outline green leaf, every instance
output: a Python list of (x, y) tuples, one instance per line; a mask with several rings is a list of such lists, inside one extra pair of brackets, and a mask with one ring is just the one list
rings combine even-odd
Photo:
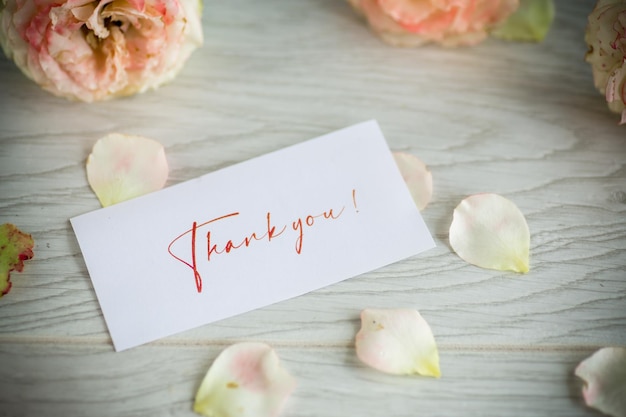
[(517, 11), (510, 16), (504, 23), (491, 31), (491, 35), (505, 40), (539, 42), (543, 40), (548, 32), (554, 18), (555, 12), (555, 8), (553, 0), (520, 0), (520, 5)]
[(10, 272), (14, 270), (21, 272), (23, 269), (23, 261), (33, 258), (33, 250), (34, 242), (32, 236), (21, 231), (13, 224), (5, 223), (0, 226), (0, 297), (8, 293), (11, 287), (10, 278)]

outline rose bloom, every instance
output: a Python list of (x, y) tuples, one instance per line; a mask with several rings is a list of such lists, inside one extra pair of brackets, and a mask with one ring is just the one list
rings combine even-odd
[(586, 55), (586, 61), (591, 64), (594, 82), (597, 89), (605, 95), (610, 109), (622, 115), (620, 124), (626, 124), (626, 0), (599, 0), (589, 17), (585, 37), (589, 49)]
[(373, 30), (381, 36), (388, 43), (399, 46), (416, 46), (429, 42), (435, 42), (445, 46), (474, 45), (485, 39), (490, 29), (505, 21), (519, 7), (519, 0), (348, 0), (356, 9), (364, 14)]
[(0, 0), (0, 42), (7, 57), (12, 58), (22, 72), (42, 87), (53, 94), (71, 99), (89, 102), (134, 94), (155, 88), (173, 79), (181, 69), (193, 50), (202, 44), (202, 35), (199, 0)]

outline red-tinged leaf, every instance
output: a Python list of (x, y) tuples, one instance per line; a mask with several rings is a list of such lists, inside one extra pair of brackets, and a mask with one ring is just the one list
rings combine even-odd
[(24, 266), (24, 261), (32, 258), (34, 254), (33, 251), (34, 242), (32, 236), (21, 231), (14, 224), (5, 223), (0, 226), (0, 298), (11, 290), (10, 272), (14, 270), (21, 272)]

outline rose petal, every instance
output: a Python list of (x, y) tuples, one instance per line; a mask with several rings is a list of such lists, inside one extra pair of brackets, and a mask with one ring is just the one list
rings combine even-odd
[(511, 15), (502, 25), (494, 29), (490, 34), (496, 37), (507, 40), (520, 41), (531, 41), (538, 42), (543, 40), (548, 32), (554, 19), (555, 9), (553, 0), (521, 0), (518, 10)]
[(582, 392), (586, 404), (607, 414), (617, 417), (621, 417), (626, 416), (626, 348), (603, 348), (594, 353), (593, 355), (579, 364), (575, 371), (576, 375), (585, 381), (585, 385)]
[(464, 199), (454, 210), (453, 219), (449, 233), (449, 237), (452, 248), (460, 257), (471, 264), (485, 268), (500, 270), (508, 270), (524, 273), (529, 271), (529, 256), (530, 236), (528, 226), (523, 215), (514, 203), (497, 194), (477, 194)]
[(368, 365), (380, 371), (392, 374), (420, 374), (426, 376), (440, 377), (440, 373), (438, 352), (434, 337), (428, 324), (415, 309), (364, 309), (361, 314), (361, 328), (356, 337), (356, 352), (359, 359)]
[(404, 180), (407, 185), (415, 203), (419, 210), (423, 210), (427, 206), (431, 199), (433, 190), (432, 174), (424, 163), (418, 158), (410, 154), (399, 152), (394, 152), (393, 155), (397, 165)]
[(10, 272), (14, 270), (21, 272), (24, 266), (23, 261), (31, 259), (34, 255), (33, 252), (34, 242), (32, 236), (21, 231), (14, 224), (5, 223), (0, 226), (0, 298), (11, 290)]
[(242, 417), (246, 416), (255, 417), (275, 416), (280, 413), (288, 397), (295, 387), (295, 381), (281, 365), (275, 351), (266, 344), (245, 342), (233, 345), (225, 349), (216, 359), (207, 373), (196, 395), (194, 409), (196, 413), (210, 417)]
[(104, 208), (111, 205), (161, 189), (165, 185), (168, 174), (168, 167), (163, 146), (154, 140), (143, 137), (120, 134), (110, 134), (97, 141), (87, 160), (87, 174), (89, 183)]

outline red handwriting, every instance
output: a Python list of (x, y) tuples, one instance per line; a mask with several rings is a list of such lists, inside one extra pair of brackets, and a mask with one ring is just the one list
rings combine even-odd
[[(198, 238), (199, 230), (216, 222), (234, 218), (241, 214), (238, 212), (232, 212), (201, 223), (194, 221), (191, 228), (180, 234), (170, 242), (167, 251), (175, 259), (190, 268), (193, 272), (196, 288), (198, 293), (202, 292), (203, 284), (201, 275), (199, 271), (196, 253), (202, 240)], [(262, 241), (271, 242), (276, 239), (287, 234), (288, 226), (278, 227), (274, 225), (271, 212), (267, 212), (265, 218), (265, 229), (263, 233), (253, 232), (237, 239), (229, 239), (224, 243), (220, 243), (220, 240), (216, 239), (212, 230), (206, 231), (206, 261), (210, 262), (216, 256), (230, 253), (236, 250), (250, 247), (253, 243)], [(302, 254), (305, 231), (312, 228), (322, 220), (330, 221), (337, 220), (344, 212), (345, 206), (337, 211), (330, 209), (318, 214), (309, 214), (291, 222), (291, 229), (296, 233), (295, 250), (298, 255)], [(173, 250), (174, 243), (190, 234), (190, 245), (187, 250), (191, 251), (191, 259), (187, 260), (182, 256), (176, 255)], [(356, 210), (355, 191), (352, 195), (354, 205)]]
[[(196, 236), (198, 228), (226, 218), (239, 215), (238, 211), (212, 219), (197, 226), (197, 222), (193, 222), (192, 228), (184, 232), (171, 241), (168, 247), (168, 252), (171, 256), (191, 268), (193, 271), (198, 293), (202, 291), (202, 279), (197, 269), (196, 254), (195, 248), (196, 246)], [(191, 232), (191, 249), (192, 259), (190, 263), (172, 253), (172, 246), (180, 239)]]
[(256, 232), (254, 232), (244, 238), (240, 243), (236, 244), (232, 240), (228, 240), (222, 249), (218, 249), (217, 244), (211, 244), (211, 230), (207, 234), (207, 261), (210, 261), (212, 253), (220, 254), (225, 253), (229, 253), (233, 250), (243, 247), (249, 247), (252, 241), (259, 241), (267, 238), (268, 242), (282, 234), (286, 230), (286, 225), (278, 232), (276, 232), (276, 227), (271, 225), (271, 214), (269, 211), (266, 216), (267, 222), (267, 232), (259, 237)]
[(356, 195), (356, 191), (354, 188), (352, 191), (352, 198), (353, 204), (357, 213), (359, 212), (358, 207), (357, 209)]
[[(344, 211), (345, 207), (342, 208), (337, 215), (333, 215), (333, 210), (331, 209), (327, 212), (317, 215), (309, 215), (305, 217), (305, 226), (312, 227), (315, 223), (315, 219), (321, 217), (325, 219), (330, 219), (334, 220), (338, 218)], [(303, 225), (302, 218), (300, 218), (296, 221), (292, 222), (292, 227), (294, 231), (298, 232), (298, 237), (295, 244), (295, 249), (298, 254), (300, 254), (302, 249), (303, 237), (304, 229)]]

